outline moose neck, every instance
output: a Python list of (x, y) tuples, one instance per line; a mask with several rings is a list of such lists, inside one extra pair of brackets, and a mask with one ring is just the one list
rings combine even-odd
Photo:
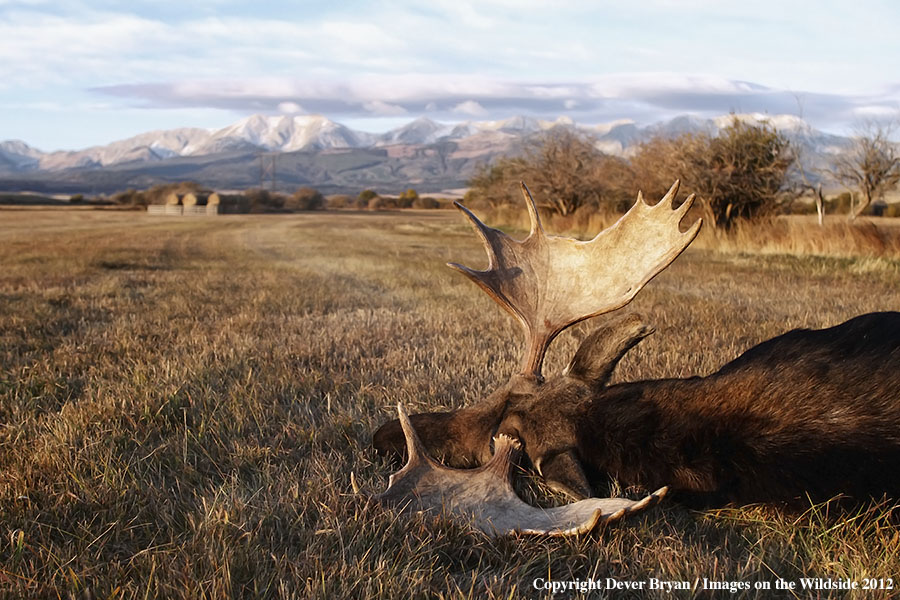
[(707, 380), (696, 378), (655, 380), (618, 384), (596, 392), (586, 407), (585, 416), (580, 422), (578, 432), (578, 446), (580, 459), (589, 470), (616, 477), (624, 485), (654, 486), (659, 480), (668, 483), (691, 480), (693, 487), (703, 488), (710, 487), (708, 465), (695, 465), (692, 456), (685, 455), (684, 448), (710, 448), (733, 442), (721, 439), (717, 428), (709, 426), (695, 400), (702, 397)]

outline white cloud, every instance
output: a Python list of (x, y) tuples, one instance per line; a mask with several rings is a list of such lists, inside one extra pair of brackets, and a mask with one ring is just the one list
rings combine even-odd
[(900, 104), (896, 103), (892, 105), (879, 104), (859, 106), (853, 109), (853, 113), (861, 118), (871, 117), (876, 118), (882, 118), (886, 117), (891, 118), (900, 118)]
[(301, 105), (295, 102), (290, 101), (286, 101), (278, 104), (278, 111), (284, 114), (301, 114), (306, 112)]
[[(607, 3), (602, 7), (573, 0), (436, 0), (426, 3), (403, 0), (369, 3), (292, 4), (278, 1), (253, 5), (226, 0), (181, 3), (138, 0), (128, 3), (91, 0), (52, 3), (45, 0), (0, 0), (0, 105), (54, 103), (75, 105), (100, 99), (117, 112), (140, 107), (157, 115), (165, 111), (282, 112), (293, 105), (337, 119), (387, 119), (425, 113), (434, 118), (470, 117), (500, 119), (519, 114), (551, 119), (565, 112), (581, 123), (629, 117), (644, 122), (687, 112), (708, 115), (731, 111), (780, 113), (798, 110), (797, 94), (803, 94), (803, 117), (840, 122), (893, 108), (900, 98), (900, 88), (878, 91), (896, 78), (893, 60), (900, 52), (897, 11), (866, 0), (815, 12), (791, 0), (766, 0), (740, 5), (702, 0), (649, 0), (645, 3)], [(0, 131), (13, 129), (15, 115), (0, 115)]]
[(720, 94), (749, 93), (759, 90), (762, 86), (753, 86), (746, 83), (715, 75), (672, 72), (635, 72), (603, 76), (590, 86), (590, 95), (597, 98), (624, 98), (665, 93)]
[(379, 100), (372, 100), (363, 104), (363, 108), (371, 113), (381, 116), (395, 116), (407, 114), (408, 112), (404, 107), (394, 104), (387, 103)]
[(283, 112), (284, 103), (300, 104), (306, 113), (324, 114), (337, 120), (383, 118), (426, 114), (434, 119), (473, 118), (503, 119), (517, 114), (553, 120), (563, 113), (582, 123), (599, 123), (625, 118), (647, 123), (685, 114), (710, 117), (735, 112), (757, 112), (774, 115), (802, 113), (813, 125), (828, 130), (842, 129), (857, 116), (854, 111), (873, 112), (872, 106), (893, 106), (900, 102), (900, 88), (890, 88), (872, 96), (852, 96), (776, 89), (745, 81), (732, 81), (715, 75), (671, 73), (628, 73), (598, 78), (594, 81), (555, 83), (520, 82), (472, 76), (441, 76), (412, 73), (406, 75), (364, 76), (348, 81), (322, 79), (314, 80), (268, 77), (244, 79), (194, 80), (165, 84), (140, 84), (101, 88), (109, 97), (130, 99), (148, 107), (216, 108), (245, 114), (263, 112)]
[(170, 86), (166, 86), (172, 95), (173, 99), (189, 100), (195, 98), (256, 98), (263, 97), (279, 99), (304, 96), (301, 83), (287, 79), (267, 78), (201, 80), (197, 79), (179, 81)]
[(486, 117), (489, 113), (482, 105), (475, 101), (471, 100), (467, 100), (458, 104), (451, 109), (451, 112), (476, 117)]

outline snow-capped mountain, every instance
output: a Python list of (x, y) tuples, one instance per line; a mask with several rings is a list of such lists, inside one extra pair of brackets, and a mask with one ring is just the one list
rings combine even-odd
[(398, 144), (423, 144), (434, 143), (442, 139), (449, 137), (452, 132), (452, 126), (443, 125), (425, 117), (421, 117), (405, 125), (387, 132), (379, 136), (376, 143), (377, 146), (386, 146)]
[(655, 136), (673, 137), (681, 134), (702, 132), (714, 135), (736, 118), (752, 124), (769, 123), (807, 153), (821, 156), (840, 152), (847, 144), (847, 139), (817, 131), (799, 117), (788, 115), (766, 115), (755, 113), (705, 119), (693, 116), (684, 116), (643, 127), (629, 120), (589, 126), (580, 125), (565, 116), (552, 121), (523, 116), (491, 121), (470, 121), (448, 124), (436, 122), (424, 117), (382, 134), (373, 134), (354, 130), (319, 115), (250, 116), (219, 130), (188, 128), (149, 132), (105, 145), (74, 151), (42, 152), (20, 141), (0, 142), (0, 173), (58, 172), (73, 169), (94, 169), (125, 165), (139, 166), (190, 157), (214, 157), (218, 155), (255, 154), (261, 152), (334, 151), (342, 149), (384, 149), (393, 157), (416, 156), (416, 148), (446, 142), (452, 143), (454, 149), (450, 156), (470, 160), (495, 156), (515, 151), (528, 138), (556, 128), (575, 130), (593, 139), (597, 148), (610, 154), (627, 155), (639, 143)]
[(270, 151), (289, 152), (303, 150), (320, 150), (330, 148), (359, 147), (371, 145), (375, 142), (377, 136), (362, 132), (355, 131), (321, 116), (275, 116), (253, 115), (234, 124), (214, 132), (206, 143), (188, 153), (192, 155), (209, 154), (249, 144)]
[(130, 162), (151, 162), (188, 154), (210, 135), (206, 129), (192, 128), (148, 132), (103, 146), (98, 146), (79, 151), (59, 151), (45, 154), (40, 157), (39, 168), (45, 170), (57, 170), (78, 167), (99, 167)]
[(0, 143), (0, 165), (6, 165), (9, 169), (24, 170), (28, 170), (38, 168), (42, 153), (19, 140), (11, 140)]
[(374, 145), (379, 136), (352, 130), (321, 116), (275, 116), (253, 115), (224, 128), (212, 131), (198, 128), (184, 128), (162, 131), (153, 131), (108, 144), (75, 151), (60, 151), (44, 153), (20, 141), (11, 141), (0, 143), (0, 166), (19, 171), (46, 170), (55, 171), (64, 169), (102, 167), (132, 162), (152, 162), (180, 156), (202, 156), (235, 151), (259, 151), (289, 152), (301, 150), (366, 147)]

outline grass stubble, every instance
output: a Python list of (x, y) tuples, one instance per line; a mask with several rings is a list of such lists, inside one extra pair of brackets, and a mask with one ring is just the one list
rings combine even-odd
[[(750, 582), (818, 578), (900, 578), (900, 542), (892, 505), (881, 504), (836, 517), (825, 504), (797, 515), (762, 505), (694, 513), (670, 502), (607, 530), (572, 539), (513, 537), (493, 539), (440, 517), (396, 515), (351, 492), (350, 472), (370, 491), (382, 490), (393, 467), (373, 454), (370, 435), (403, 402), (410, 412), (457, 407), (475, 401), (506, 379), (519, 364), (517, 325), (469, 282), (443, 265), (448, 259), (480, 268), (486, 262), (478, 241), (456, 213), (435, 212), (157, 219), (134, 213), (0, 212), (0, 597), (146, 598), (550, 598), (550, 593), (532, 588), (533, 579), (709, 580)], [(893, 258), (816, 257), (796, 254), (722, 252), (706, 247), (688, 251), (644, 290), (627, 310), (640, 311), (658, 331), (628, 355), (617, 371), (616, 380), (707, 374), (752, 345), (794, 327), (825, 327), (865, 312), (900, 308), (900, 264)], [(559, 371), (591, 326), (582, 323), (551, 347), (545, 373)], [(759, 593), (697, 591), (674, 596), (754, 598)], [(673, 597), (646, 591), (591, 593), (591, 597)], [(889, 597), (896, 591), (848, 595)], [(822, 591), (820, 597), (844, 597), (848, 593)]]

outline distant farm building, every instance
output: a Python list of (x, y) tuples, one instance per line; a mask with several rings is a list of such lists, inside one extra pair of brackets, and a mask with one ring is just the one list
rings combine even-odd
[(154, 215), (193, 216), (218, 215), (224, 213), (250, 213), (250, 200), (241, 194), (221, 194), (216, 192), (190, 191), (188, 192), (172, 192), (165, 196), (163, 204), (148, 204), (148, 213)]

